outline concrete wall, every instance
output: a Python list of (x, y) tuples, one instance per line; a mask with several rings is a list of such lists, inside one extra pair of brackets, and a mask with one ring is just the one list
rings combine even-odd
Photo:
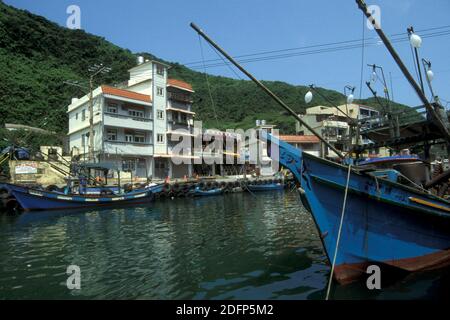
[[(167, 82), (167, 70), (165, 70), (164, 75), (159, 75), (156, 73), (157, 67), (157, 63), (153, 62), (153, 91), (152, 95), (153, 103), (153, 108), (154, 138), (154, 150), (156, 154), (167, 154), (167, 116), (166, 112), (167, 100), (167, 92), (166, 88)], [(160, 110), (163, 114), (163, 119), (158, 119), (157, 114)], [(163, 89), (163, 96), (159, 95), (157, 92), (159, 87)], [(163, 137), (163, 142), (158, 142), (158, 134), (161, 134)]]

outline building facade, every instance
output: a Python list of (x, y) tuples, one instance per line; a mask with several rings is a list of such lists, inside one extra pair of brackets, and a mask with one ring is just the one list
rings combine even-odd
[[(182, 81), (168, 78), (168, 65), (155, 61), (146, 61), (129, 70), (130, 78), (126, 85), (119, 87), (101, 86), (93, 90), (93, 106), (94, 142), (93, 149), (96, 162), (107, 162), (115, 164), (124, 171), (132, 172), (135, 177), (148, 178), (161, 178), (170, 177), (179, 178), (192, 175), (192, 162), (180, 158), (191, 160), (195, 157), (190, 153), (181, 155), (172, 153), (173, 148), (183, 136), (192, 137), (193, 118), (195, 114), (192, 110), (192, 96), (194, 92), (191, 85)], [(87, 158), (89, 149), (89, 132), (90, 128), (89, 115), (89, 94), (78, 99), (74, 99), (68, 107), (69, 127), (69, 145), (72, 155), (78, 155), (82, 158)], [(178, 161), (172, 161), (175, 157)]]
[[(363, 126), (371, 125), (370, 119), (379, 119), (379, 111), (370, 107), (357, 104), (347, 104), (336, 107), (317, 106), (306, 109), (306, 113), (300, 116), (305, 122), (337, 149), (345, 151), (345, 144), (355, 144), (357, 139), (356, 135), (350, 131), (349, 121), (356, 120), (369, 119)], [(311, 135), (312, 133), (308, 129), (298, 122), (296, 124), (296, 133), (302, 135)], [(328, 156), (333, 157), (337, 155), (335, 153), (322, 143), (320, 156), (324, 157)], [(361, 136), (358, 140), (360, 144), (366, 144), (371, 142)]]
[(320, 139), (313, 135), (279, 135), (279, 139), (290, 144), (306, 153), (319, 157), (321, 156), (320, 151), (321, 153), (321, 144)]

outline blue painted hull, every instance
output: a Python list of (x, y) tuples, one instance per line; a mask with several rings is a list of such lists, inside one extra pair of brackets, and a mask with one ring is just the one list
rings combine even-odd
[[(447, 210), (440, 210), (413, 202), (409, 199), (419, 199), (445, 207), (450, 208), (449, 204), (436, 199), (432, 199), (427, 195), (411, 190), (395, 187), (391, 184), (378, 181), (378, 187), (373, 178), (364, 175), (352, 174), (349, 185), (349, 191), (336, 263), (336, 278), (342, 282), (350, 281), (359, 276), (371, 262), (380, 262), (409, 271), (419, 271), (450, 263), (450, 216)], [(347, 168), (334, 166), (305, 156), (303, 160), (304, 167), (301, 184), (304, 189), (307, 201), (315, 220), (329, 259), (334, 257), (347, 177)]]
[(284, 186), (281, 184), (268, 184), (264, 185), (248, 185), (247, 187), (250, 191), (254, 192), (267, 191), (275, 191), (284, 190)]
[[(116, 194), (120, 192), (118, 186), (107, 186), (103, 187), (87, 187), (87, 193), (90, 194), (95, 194), (99, 195), (102, 191), (106, 190), (111, 191)], [(159, 185), (152, 186), (145, 188), (140, 188), (135, 190), (146, 190), (144, 189), (150, 190), (154, 193), (158, 193), (162, 192), (164, 185), (165, 184), (157, 184)]]
[[(379, 263), (388, 265), (408, 271), (428, 270), (450, 265), (450, 202), (423, 192), (383, 179), (377, 179), (367, 174), (352, 171), (349, 183), (348, 196), (340, 241), (338, 249), (334, 276), (339, 282), (344, 283), (354, 280), (365, 273), (368, 265)], [(280, 163), (291, 170), (303, 188), (302, 199), (305, 206), (312, 214), (329, 261), (334, 258), (347, 180), (348, 167), (309, 155), (272, 137), (272, 143), (280, 144)]]
[(212, 189), (210, 190), (194, 190), (193, 195), (196, 196), (211, 196), (220, 195), (224, 192), (223, 191), (222, 189)]
[(149, 203), (153, 200), (154, 194), (151, 190), (141, 190), (121, 195), (107, 196), (100, 196), (66, 195), (59, 193), (43, 191), (15, 185), (7, 185), (7, 187), (23, 209), (26, 211), (45, 210), (77, 209), (84, 208), (90, 208), (102, 206), (114, 206), (136, 204), (145, 204)]

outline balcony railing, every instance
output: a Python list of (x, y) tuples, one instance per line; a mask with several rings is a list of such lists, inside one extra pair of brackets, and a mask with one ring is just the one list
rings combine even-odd
[(172, 122), (170, 126), (169, 127), (170, 130), (173, 131), (180, 129), (184, 130), (188, 130), (191, 134), (192, 133), (187, 122)]
[(136, 155), (149, 156), (153, 155), (153, 144), (149, 143), (129, 142), (114, 140), (104, 140), (104, 152), (109, 154), (130, 155)]
[(105, 112), (105, 115), (111, 116), (112, 117), (125, 119), (129, 119), (137, 121), (148, 122), (152, 121), (152, 118), (150, 117), (135, 117), (128, 115), (119, 114), (117, 113)]
[(186, 103), (192, 103), (193, 101), (192, 97), (189, 95), (179, 93), (169, 92), (168, 93), (168, 98), (173, 100), (180, 101)]
[(154, 145), (150, 142), (137, 142), (118, 140), (113, 140), (105, 139), (105, 142), (111, 143), (124, 144), (128, 144), (140, 146), (145, 146)]

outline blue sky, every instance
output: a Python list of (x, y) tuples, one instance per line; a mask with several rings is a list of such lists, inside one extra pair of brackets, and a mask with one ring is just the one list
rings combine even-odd
[[(82, 0), (4, 0), (5, 3), (39, 14), (65, 27), (68, 15), (65, 9), (73, 3), (81, 8), (81, 27), (87, 32), (101, 36), (118, 45), (134, 52), (147, 51), (165, 60), (183, 63), (200, 61), (201, 57), (198, 36), (188, 25), (192, 21), (198, 25), (232, 55), (250, 54), (257, 52), (293, 48), (350, 40), (361, 39), (363, 31), (362, 13), (358, 10), (354, 0), (326, 0), (322, 1), (290, 0), (271, 1), (267, 0), (228, 0), (224, 1), (204, 0), (176, 0), (156, 1), (140, 0), (116, 1), (98, 0), (94, 1)], [(341, 92), (346, 84), (358, 86), (356, 97), (359, 93), (361, 61), (361, 48), (248, 63), (244, 66), (259, 79), (284, 81), (293, 84), (314, 84), (337, 90)], [(418, 30), (449, 26), (437, 31), (450, 30), (450, 0), (421, 0), (376, 0), (365, 2), (380, 6), (382, 27), (387, 35), (406, 33), (406, 28), (412, 25)], [(450, 100), (450, 34), (423, 39), (420, 56), (432, 61), (435, 78), (433, 84), (436, 92), (443, 99)], [(363, 82), (369, 80), (370, 71), (366, 64), (373, 63), (383, 66), (387, 77), (392, 74), (395, 101), (418, 106), (419, 101), (383, 45), (366, 47), (365, 54)], [(414, 75), (411, 51), (408, 42), (395, 43), (396, 48)], [(206, 69), (210, 73), (236, 77), (227, 66)], [(204, 43), (205, 59), (215, 59), (219, 57)], [(365, 29), (365, 37), (372, 38), (376, 36), (375, 32)], [(369, 93), (364, 85), (362, 93), (366, 98)]]

